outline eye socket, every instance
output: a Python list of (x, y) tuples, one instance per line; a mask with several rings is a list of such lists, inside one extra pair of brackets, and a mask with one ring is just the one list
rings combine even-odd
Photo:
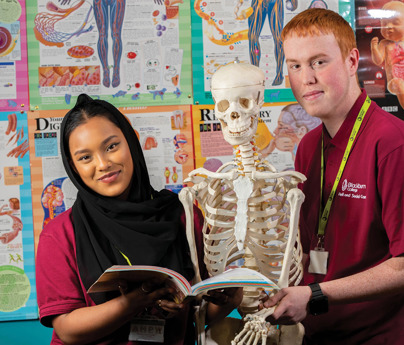
[(250, 108), (251, 100), (246, 98), (240, 98), (239, 101), (239, 103), (243, 108), (248, 109)]
[(221, 100), (217, 105), (217, 109), (221, 112), (222, 112), (226, 111), (229, 107), (229, 102), (226, 100)]

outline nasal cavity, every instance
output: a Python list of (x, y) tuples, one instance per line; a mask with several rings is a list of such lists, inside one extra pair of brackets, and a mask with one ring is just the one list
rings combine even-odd
[(232, 112), (230, 116), (232, 120), (235, 120), (241, 117), (240, 116), (237, 112)]

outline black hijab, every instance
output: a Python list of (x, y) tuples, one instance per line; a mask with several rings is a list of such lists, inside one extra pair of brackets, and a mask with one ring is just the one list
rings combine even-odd
[[(103, 272), (112, 265), (128, 265), (125, 255), (132, 265), (152, 265), (161, 266), (172, 269), (180, 273), (190, 280), (194, 274), (189, 256), (189, 249), (180, 219), (183, 208), (176, 194), (167, 190), (155, 191), (150, 184), (147, 168), (139, 141), (130, 123), (119, 110), (104, 100), (94, 100), (82, 93), (78, 98), (75, 107), (66, 114), (61, 125), (61, 154), (67, 174), (78, 190), (77, 198), (72, 208), (73, 225), (75, 233), (77, 262), (80, 276), (87, 290)], [(98, 116), (106, 116), (121, 129), (128, 143), (133, 161), (134, 170), (128, 200), (102, 196), (86, 186), (70, 164), (70, 156), (68, 138), (73, 130), (83, 123), (83, 112), (87, 117)], [(105, 294), (96, 294), (91, 296), (98, 305), (111, 297)]]

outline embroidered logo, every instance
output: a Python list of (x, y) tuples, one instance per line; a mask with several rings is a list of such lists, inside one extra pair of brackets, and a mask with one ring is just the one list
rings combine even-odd
[(364, 184), (358, 183), (354, 183), (350, 182), (346, 179), (344, 179), (342, 183), (341, 190), (343, 191), (338, 193), (338, 196), (343, 197), (345, 197), (357, 199), (366, 199), (366, 190), (367, 186)]

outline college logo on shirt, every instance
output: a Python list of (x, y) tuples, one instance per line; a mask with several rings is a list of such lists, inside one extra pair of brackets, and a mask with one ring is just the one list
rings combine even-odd
[(357, 199), (366, 199), (366, 195), (364, 195), (366, 191), (366, 186), (365, 184), (355, 183), (350, 182), (346, 179), (344, 179), (341, 188), (342, 192), (338, 192), (338, 196), (343, 197), (345, 197)]

